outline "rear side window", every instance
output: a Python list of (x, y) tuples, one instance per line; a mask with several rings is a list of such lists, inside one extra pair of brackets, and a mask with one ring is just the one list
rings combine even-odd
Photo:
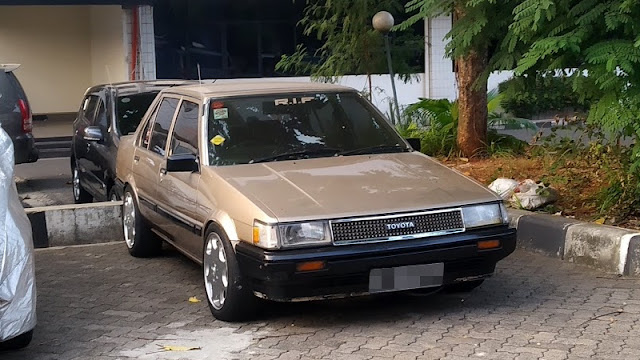
[(20, 112), (18, 105), (18, 100), (20, 99), (20, 95), (14, 84), (15, 84), (15, 76), (11, 73), (6, 73), (0, 70), (0, 113)]
[(124, 96), (119, 96), (116, 101), (117, 124), (121, 134), (126, 135), (135, 131), (143, 117), (154, 100), (158, 92), (153, 92), (151, 93), (143, 93)]
[(178, 114), (174, 128), (171, 143), (171, 154), (187, 154), (198, 155), (198, 124), (199, 106), (193, 102), (187, 101), (183, 101)]
[(150, 150), (164, 156), (167, 142), (168, 132), (176, 110), (179, 100), (174, 98), (164, 98), (157, 112), (156, 119), (154, 123), (149, 146), (149, 150)]

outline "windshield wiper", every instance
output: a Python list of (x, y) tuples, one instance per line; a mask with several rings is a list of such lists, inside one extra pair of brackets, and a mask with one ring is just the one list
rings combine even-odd
[(322, 149), (303, 150), (283, 153), (258, 159), (253, 160), (249, 163), (258, 163), (275, 161), (282, 160), (298, 159), (301, 157), (307, 157), (323, 155), (329, 154), (333, 156), (340, 153), (341, 149), (327, 148), (320, 148)]
[(383, 153), (402, 152), (406, 152), (410, 150), (407, 147), (395, 144), (397, 145), (380, 145), (362, 148), (340, 152), (338, 155), (348, 156), (351, 155), (374, 154)]

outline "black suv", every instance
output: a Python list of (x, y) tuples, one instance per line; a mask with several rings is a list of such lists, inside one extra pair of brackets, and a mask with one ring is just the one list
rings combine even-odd
[(15, 164), (34, 162), (38, 160), (39, 154), (32, 133), (32, 112), (26, 95), (21, 85), (13, 72), (20, 65), (14, 64), (0, 64), (0, 124), (12, 140), (14, 148)]
[(115, 163), (120, 136), (126, 135), (135, 131), (139, 123), (160, 90), (170, 87), (189, 84), (194, 82), (182, 80), (158, 80), (154, 81), (140, 81), (101, 85), (89, 88), (86, 92), (73, 127), (73, 134), (71, 154), (71, 167), (74, 199), (76, 203), (92, 202), (94, 198), (99, 201), (118, 200), (120, 195), (113, 186), (115, 178)]

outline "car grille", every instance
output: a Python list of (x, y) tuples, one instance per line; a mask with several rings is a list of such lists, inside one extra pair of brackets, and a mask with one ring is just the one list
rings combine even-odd
[(401, 215), (359, 218), (331, 221), (331, 227), (334, 244), (338, 245), (369, 242), (387, 241), (421, 237), (434, 236), (449, 233), (461, 232), (465, 230), (463, 222), (461, 209), (449, 209), (447, 210), (416, 213)]

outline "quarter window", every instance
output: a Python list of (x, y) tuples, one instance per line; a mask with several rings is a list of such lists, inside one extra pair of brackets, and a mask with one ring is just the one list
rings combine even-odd
[(150, 150), (164, 156), (166, 148), (168, 133), (170, 126), (176, 111), (179, 100), (174, 98), (164, 98), (158, 110), (155, 122), (154, 123), (149, 146)]
[(172, 137), (171, 146), (171, 154), (187, 154), (198, 155), (198, 122), (199, 108), (197, 104), (189, 101), (183, 101), (177, 116)]

